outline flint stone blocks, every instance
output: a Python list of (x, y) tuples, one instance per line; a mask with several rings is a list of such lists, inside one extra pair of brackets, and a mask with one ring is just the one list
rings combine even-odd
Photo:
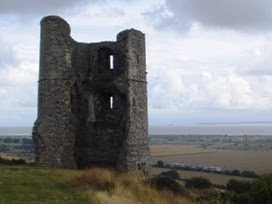
[(35, 163), (40, 166), (68, 168), (86, 168), (92, 166), (103, 166), (112, 167), (123, 171), (140, 170), (147, 174), (150, 166), (150, 155), (147, 136), (148, 132), (147, 101), (146, 65), (145, 56), (145, 38), (142, 32), (132, 29), (123, 31), (117, 35), (117, 40), (113, 42), (108, 41), (97, 43), (79, 43), (70, 38), (70, 26), (65, 20), (56, 16), (49, 16), (42, 19), (41, 24), (40, 69), (38, 103), (38, 116), (33, 129), (33, 137), (36, 148), (36, 154)]

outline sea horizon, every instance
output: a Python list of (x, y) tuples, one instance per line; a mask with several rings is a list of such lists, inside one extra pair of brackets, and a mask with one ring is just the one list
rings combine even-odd
[[(149, 126), (149, 135), (257, 135), (272, 136), (272, 122), (266, 122), (264, 123), (201, 123), (190, 125), (153, 125)], [(7, 135), (32, 135), (32, 127), (13, 127), (0, 127), (0, 136)]]

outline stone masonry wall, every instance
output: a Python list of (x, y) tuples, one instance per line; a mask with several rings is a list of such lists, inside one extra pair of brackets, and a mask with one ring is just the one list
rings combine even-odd
[(76, 166), (74, 156), (75, 130), (75, 117), (71, 111), (71, 90), (73, 86), (75, 78), (74, 70), (72, 66), (71, 59), (74, 42), (70, 37), (70, 29), (68, 24), (59, 17), (46, 17), (41, 22), (41, 33), (40, 56), (40, 70), (39, 83), (38, 106), (38, 117), (35, 124), (33, 132), (33, 138), (36, 145), (36, 164), (44, 166), (67, 167), (73, 168)]
[[(148, 132), (146, 67), (145, 56), (145, 38), (143, 33), (133, 29), (124, 31), (118, 34), (116, 42), (84, 43), (77, 43), (70, 36), (70, 28), (67, 22), (57, 16), (50, 16), (44, 18), (41, 22), (40, 72), (39, 81), (38, 116), (33, 129), (33, 137), (36, 147), (36, 164), (42, 166), (70, 168), (84, 168), (96, 165), (113, 167), (123, 171), (138, 169), (146, 173), (150, 165), (150, 156), (147, 137)], [(110, 62), (113, 57), (113, 64)]]

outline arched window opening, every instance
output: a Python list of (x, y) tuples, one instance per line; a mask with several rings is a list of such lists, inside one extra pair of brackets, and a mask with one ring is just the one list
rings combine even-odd
[(99, 72), (102, 72), (108, 70), (113, 70), (114, 68), (114, 57), (113, 50), (111, 48), (105, 47), (103, 47), (99, 49), (97, 54), (98, 56), (98, 62)]
[(114, 100), (113, 96), (110, 96), (110, 109), (113, 109), (114, 105), (113, 107), (114, 101)]
[(104, 91), (97, 92), (96, 95), (94, 103), (95, 104), (95, 108), (98, 112), (105, 113), (106, 110), (110, 110), (117, 109), (119, 105), (119, 97), (115, 95), (115, 94), (110, 91), (106, 90), (102, 90)]
[(111, 54), (109, 60), (110, 58), (110, 69), (114, 69), (114, 56), (112, 55)]

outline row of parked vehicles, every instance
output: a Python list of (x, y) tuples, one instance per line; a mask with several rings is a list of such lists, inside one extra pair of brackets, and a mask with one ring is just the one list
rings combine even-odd
[(177, 169), (183, 169), (194, 170), (198, 171), (215, 172), (221, 172), (221, 168), (219, 167), (207, 166), (191, 165), (179, 163), (172, 163), (171, 165), (170, 163), (170, 168)]

